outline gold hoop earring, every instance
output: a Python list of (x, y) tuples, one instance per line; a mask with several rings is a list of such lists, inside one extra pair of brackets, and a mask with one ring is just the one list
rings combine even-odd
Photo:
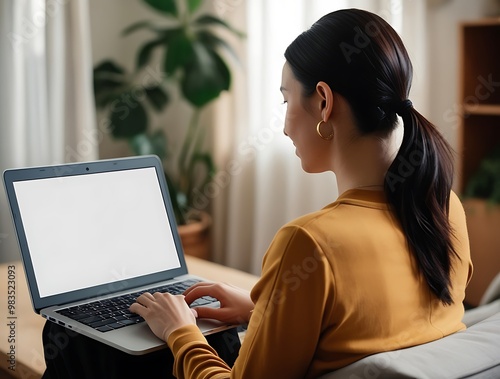
[(328, 141), (332, 139), (334, 135), (333, 131), (333, 127), (331, 134), (327, 136), (326, 137), (322, 135), (320, 128), (322, 123), (324, 123), (324, 121), (322, 120), (320, 120), (317, 125), (316, 128), (318, 135), (324, 140)]

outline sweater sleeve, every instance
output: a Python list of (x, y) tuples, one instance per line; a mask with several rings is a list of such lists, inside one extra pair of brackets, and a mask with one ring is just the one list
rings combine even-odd
[(175, 358), (174, 363), (174, 374), (178, 379), (187, 378), (229, 378), (231, 370), (222, 359), (218, 357), (216, 352), (209, 344), (196, 325), (188, 325), (174, 331), (169, 337), (167, 342)]
[(329, 264), (315, 241), (307, 231), (297, 226), (286, 226), (279, 231), (272, 243), (264, 259), (262, 277), (251, 293), (255, 306), (243, 344), (233, 370), (233, 377), (258, 378), (306, 378), (317, 349), (321, 335), (332, 316), (333, 308), (333, 278)]
[(331, 319), (333, 306), (332, 277), (329, 265), (313, 238), (304, 229), (294, 226), (286, 226), (279, 231), (270, 246), (264, 259), (262, 277), (252, 291), (251, 295), (255, 305), (239, 355), (231, 371), (208, 344), (196, 327), (184, 327), (174, 332), (168, 339), (168, 343), (175, 357), (174, 374), (180, 378), (305, 378), (314, 356), (318, 342), (327, 320)]

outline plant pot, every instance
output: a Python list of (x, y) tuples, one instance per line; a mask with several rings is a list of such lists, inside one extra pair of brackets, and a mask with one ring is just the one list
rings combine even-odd
[(178, 226), (178, 231), (185, 254), (208, 260), (210, 260), (211, 252), (211, 237), (210, 232), (212, 220), (209, 214), (204, 212), (200, 212), (190, 219), (187, 224)]
[(490, 204), (484, 200), (480, 199), (465, 199), (463, 203), (466, 214), (470, 245), (472, 262), (474, 266), (474, 271), (470, 282), (466, 290), (466, 297), (465, 301), (469, 304), (475, 306), (479, 305), (480, 300), (488, 286), (496, 275), (500, 272), (500, 206)]

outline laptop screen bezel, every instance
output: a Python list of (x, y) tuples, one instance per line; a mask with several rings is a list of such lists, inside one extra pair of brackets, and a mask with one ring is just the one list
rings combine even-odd
[[(103, 296), (171, 279), (188, 273), (181, 241), (178, 232), (173, 209), (161, 161), (157, 156), (139, 156), (133, 157), (49, 166), (14, 169), (5, 170), (3, 176), (6, 192), (17, 237), (30, 294), (34, 310), (38, 313), (45, 308)], [(155, 169), (163, 200), (169, 221), (173, 238), (179, 261), (180, 267), (146, 275), (140, 277), (128, 279), (45, 297), (41, 297), (39, 290), (22, 219), (14, 187), (15, 182), (57, 177), (83, 175), (133, 169), (151, 168)]]

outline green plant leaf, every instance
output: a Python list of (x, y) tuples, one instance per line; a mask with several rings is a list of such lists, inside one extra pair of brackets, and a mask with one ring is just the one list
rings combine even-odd
[(155, 48), (162, 46), (166, 48), (165, 50), (167, 51), (172, 42), (176, 37), (182, 30), (179, 28), (169, 28), (165, 29), (157, 29), (156, 32), (160, 38), (153, 39), (141, 46), (137, 55), (137, 61), (136, 66), (138, 70), (145, 66), (148, 63)]
[(218, 25), (223, 27), (230, 31), (236, 35), (241, 38), (245, 37), (245, 34), (237, 30), (221, 19), (211, 15), (202, 15), (193, 21), (194, 26), (195, 25), (201, 26), (214, 25)]
[(188, 207), (187, 202), (187, 198), (179, 189), (174, 182), (169, 174), (166, 171), (164, 172), (171, 201), (174, 212), (176, 219), (177, 224), (180, 225), (186, 224), (187, 220), (185, 215), (186, 215)]
[(167, 156), (167, 139), (165, 133), (160, 129), (155, 131), (155, 132), (151, 134), (151, 141), (154, 147), (155, 154), (162, 160), (166, 158)]
[(482, 160), (478, 169), (469, 180), (465, 189), (464, 194), (466, 197), (470, 197), (486, 199), (493, 204), (500, 204), (500, 145)]
[(115, 91), (104, 91), (98, 94), (95, 94), (95, 101), (97, 109), (104, 109), (114, 102), (114, 101), (119, 99), (121, 95), (121, 91), (119, 89)]
[(126, 78), (125, 75), (125, 70), (120, 66), (110, 60), (106, 60), (95, 67), (93, 71), (93, 82), (95, 99), (97, 107), (101, 108), (107, 106), (110, 102), (116, 98), (116, 90), (125, 85)]
[(129, 143), (132, 149), (136, 155), (157, 155), (162, 161), (166, 155), (166, 139), (164, 134), (162, 130), (156, 130), (153, 134), (141, 133), (133, 136), (129, 139)]
[[(194, 196), (199, 193), (204, 193), (203, 189), (211, 180), (215, 174), (216, 170), (215, 165), (210, 154), (205, 152), (194, 152), (191, 157), (188, 171), (188, 175), (191, 179), (187, 193), (188, 193), (188, 203), (193, 203), (194, 199), (195, 200)], [(195, 183), (193, 178), (195, 177), (195, 170), (198, 175), (198, 181)], [(197, 170), (197, 166), (201, 166), (201, 170)]]
[(224, 48), (236, 61), (239, 61), (238, 57), (236, 53), (232, 47), (223, 39), (214, 34), (207, 30), (200, 30), (196, 32), (196, 38), (201, 42), (206, 45), (215, 50), (220, 47)]
[(156, 10), (161, 12), (163, 13), (170, 14), (176, 16), (178, 15), (177, 5), (175, 0), (144, 0), (146, 3)]
[(227, 66), (220, 56), (213, 50), (199, 42), (193, 43), (193, 59), (185, 67), (184, 74), (181, 80), (181, 88), (184, 95), (189, 102), (196, 107), (201, 107), (218, 97), (221, 92), (229, 89), (231, 79), (230, 72)]
[(165, 40), (164, 41), (164, 37), (159, 39), (155, 39), (144, 44), (139, 50), (137, 57), (137, 69), (139, 69), (146, 65), (149, 61), (152, 53), (155, 48), (163, 44)]
[(147, 21), (140, 21), (135, 23), (131, 25), (126, 28), (121, 32), (122, 36), (126, 36), (138, 30), (143, 29), (147, 29), (156, 30), (156, 26), (152, 23), (151, 22), (146, 20)]
[(110, 127), (112, 134), (115, 138), (130, 138), (139, 133), (143, 133), (147, 130), (148, 118), (145, 110), (142, 104), (134, 99), (130, 94), (124, 94), (117, 100), (115, 100), (111, 106), (110, 113)]
[(94, 73), (99, 73), (103, 72), (107, 73), (124, 74), (125, 74), (125, 70), (120, 66), (111, 60), (104, 60), (104, 61), (94, 67)]
[(202, 2), (202, 0), (187, 0), (187, 4), (189, 12), (192, 13), (196, 11), (200, 6)]
[(168, 42), (168, 47), (165, 52), (165, 66), (164, 68), (167, 76), (172, 75), (179, 67), (184, 66), (192, 59), (193, 53), (193, 48), (192, 43), (184, 32), (178, 29), (178, 32), (171, 36)]
[(163, 110), (168, 103), (169, 102), (169, 98), (167, 93), (161, 86), (157, 86), (155, 87), (147, 88), (145, 89), (145, 93), (149, 101), (154, 108), (155, 110), (159, 111)]
[(210, 154), (208, 153), (197, 153), (193, 155), (192, 164), (192, 170), (196, 164), (202, 164), (206, 170), (206, 174), (202, 181), (203, 184), (205, 184), (210, 181), (210, 180), (215, 174), (216, 170), (215, 165)]

